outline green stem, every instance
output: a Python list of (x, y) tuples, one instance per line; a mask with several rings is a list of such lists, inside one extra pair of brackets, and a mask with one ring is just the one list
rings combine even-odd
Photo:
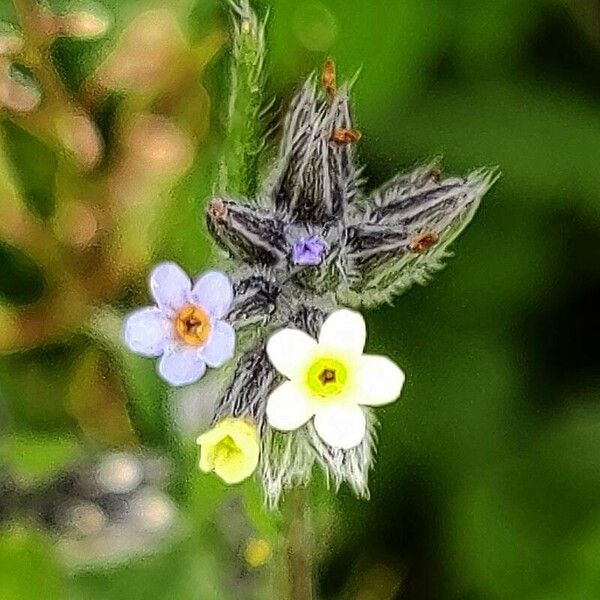
[(284, 506), (284, 513), (285, 523), (279, 555), (279, 571), (276, 575), (274, 583), (274, 598), (281, 600), (313, 600), (313, 591), (314, 593), (312, 554), (313, 548), (313, 537), (308, 499), (309, 495), (307, 488), (297, 488), (290, 491)]

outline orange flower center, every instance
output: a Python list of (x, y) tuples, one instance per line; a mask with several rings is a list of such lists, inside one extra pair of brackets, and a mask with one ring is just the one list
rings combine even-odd
[(198, 346), (206, 342), (211, 331), (211, 325), (209, 316), (205, 310), (197, 306), (189, 305), (180, 310), (175, 320), (175, 325), (176, 333), (183, 342), (189, 345)]

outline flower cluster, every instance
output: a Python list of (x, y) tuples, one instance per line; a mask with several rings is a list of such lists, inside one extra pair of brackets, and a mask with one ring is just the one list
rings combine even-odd
[(405, 374), (386, 357), (363, 354), (366, 338), (365, 321), (359, 313), (344, 307), (374, 306), (389, 300), (415, 283), (425, 283), (448, 255), (447, 247), (469, 223), (495, 177), (493, 170), (480, 169), (464, 177), (443, 177), (437, 162), (396, 177), (369, 196), (362, 194), (360, 170), (355, 164), (354, 143), (361, 137), (352, 125), (348, 86), (337, 89), (332, 63), (327, 63), (322, 90), (311, 78), (293, 101), (285, 123), (278, 161), (257, 198), (214, 197), (207, 206), (207, 225), (211, 235), (232, 261), (233, 278), (214, 272), (206, 273), (193, 285), (179, 268), (169, 263), (158, 266), (151, 276), (151, 287), (157, 306), (132, 313), (125, 326), (125, 340), (133, 351), (159, 358), (158, 373), (171, 384), (184, 385), (200, 378), (207, 366), (218, 367), (233, 357), (236, 333), (249, 328), (255, 335), (239, 336), (234, 374), (217, 402), (212, 430), (200, 436), (200, 469), (214, 472), (229, 484), (243, 480), (258, 468), (268, 504), (274, 507), (284, 489), (307, 482), (316, 463), (335, 487), (346, 481), (358, 495), (368, 495), (367, 476), (373, 460), (375, 419), (371, 408), (393, 402), (401, 392)]

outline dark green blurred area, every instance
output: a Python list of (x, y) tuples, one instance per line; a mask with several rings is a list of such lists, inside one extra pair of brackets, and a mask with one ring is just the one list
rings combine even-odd
[[(275, 125), (297, 86), (331, 54), (343, 79), (361, 72), (354, 87), (355, 121), (363, 136), (358, 148), (370, 189), (396, 173), (441, 154), (448, 173), (464, 173), (473, 167), (499, 165), (503, 175), (467, 231), (454, 246), (455, 257), (428, 287), (411, 290), (391, 306), (368, 314), (370, 351), (390, 354), (405, 370), (408, 380), (400, 401), (381, 411), (380, 446), (368, 503), (356, 500), (344, 489), (337, 498), (318, 487), (318, 523), (325, 540), (318, 571), (323, 599), (583, 600), (600, 598), (600, 165), (600, 6), (592, 0), (401, 1), (276, 0), (258, 5), (263, 12), (271, 5), (268, 35), (268, 87), (276, 100)], [(0, 530), (0, 599), (262, 598), (266, 567), (250, 569), (239, 556), (244, 540), (230, 540), (223, 531), (229, 510), (224, 487), (193, 469), (193, 433), (182, 446), (172, 440), (172, 407), (181, 400), (161, 386), (151, 362), (122, 354), (118, 346), (119, 317), (127, 308), (145, 302), (144, 275), (156, 259), (173, 258), (192, 272), (219, 261), (203, 230), (202, 206), (213, 188), (227, 99), (228, 54), (226, 45), (201, 75), (211, 102), (199, 108), (207, 112), (208, 131), (194, 136), (194, 158), (178, 181), (149, 188), (147, 205), (122, 228), (119, 258), (113, 260), (132, 280), (103, 295), (85, 322), (66, 338), (8, 353), (0, 358), (0, 463), (34, 487), (83, 455), (143, 444), (170, 456), (176, 472), (169, 490), (179, 504), (184, 533), (152, 552), (121, 562), (70, 568), (60, 556), (53, 533), (27, 519)], [(103, 61), (129, 20), (151, 7), (169, 8), (177, 17), (191, 43), (230, 26), (224, 4), (214, 1), (141, 2), (112, 0), (104, 3), (116, 22), (107, 38), (99, 41), (60, 40), (53, 52), (62, 76), (76, 94), (90, 73)], [(31, 211), (50, 223), (79, 181), (63, 156), (4, 118), (5, 158)], [(15, 247), (0, 245), (0, 294), (3, 306), (26, 306), (40, 297), (45, 281), (37, 265)], [(111, 140), (115, 110), (107, 100), (95, 117), (107, 140)], [(134, 245), (140, 213), (150, 225), (142, 249)], [(269, 524), (254, 507), (252, 528), (268, 538)], [(176, 113), (183, 124), (197, 105), (193, 99)], [(240, 492), (253, 507), (258, 492), (248, 483)], [(16, 22), (8, 1), (0, 5), (0, 19)], [(126, 410), (133, 410), (138, 427), (131, 427)], [(0, 339), (13, 333), (0, 328)]]

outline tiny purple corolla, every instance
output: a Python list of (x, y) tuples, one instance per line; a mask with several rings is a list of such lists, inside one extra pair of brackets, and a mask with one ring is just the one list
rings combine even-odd
[(313, 236), (307, 236), (299, 239), (294, 245), (292, 251), (292, 257), (294, 264), (306, 266), (318, 266), (323, 260), (326, 250), (325, 244), (319, 237)]
[(193, 283), (185, 272), (176, 263), (166, 262), (155, 267), (150, 276), (150, 291), (157, 305), (140, 309), (127, 316), (124, 328), (124, 341), (132, 351), (146, 357), (160, 357), (157, 369), (160, 376), (171, 385), (178, 386), (187, 385), (199, 380), (204, 374), (207, 366), (217, 369), (233, 357), (235, 345), (235, 332), (232, 326), (224, 320), (233, 300), (233, 289), (230, 279), (223, 273), (216, 271), (206, 272)]

